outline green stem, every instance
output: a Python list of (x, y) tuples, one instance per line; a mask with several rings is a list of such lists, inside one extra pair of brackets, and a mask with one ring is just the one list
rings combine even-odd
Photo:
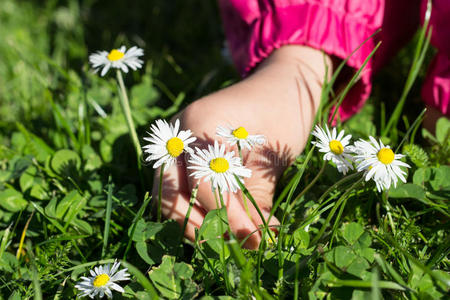
[(127, 92), (124, 83), (121, 71), (117, 69), (117, 80), (119, 85), (119, 89), (121, 94), (120, 100), (120, 104), (127, 124), (128, 130), (132, 140), (135, 150), (137, 157), (137, 164), (139, 172), (141, 179), (141, 183), (143, 183), (142, 170), (142, 165), (140, 160), (142, 156), (142, 150), (136, 131), (134, 123), (132, 117)]
[[(221, 244), (222, 250), (220, 255), (220, 259), (223, 269), (223, 273), (225, 285), (228, 294), (231, 294), (231, 284), (229, 281), (228, 273), (225, 255), (225, 243), (224, 238), (225, 238), (223, 234), (221, 234)], [(226, 210), (223, 199), (222, 193), (220, 187), (218, 187), (218, 195), (219, 193), (220, 205), (218, 199), (215, 193), (215, 191), (213, 188), (213, 192), (215, 196), (217, 209), (219, 210), (220, 221), (219, 222), (219, 228), (220, 232), (223, 232), (223, 227), (222, 222), (224, 219), (222, 215), (221, 207), (225, 209), (225, 214), (227, 213)], [(227, 221), (228, 225), (228, 230), (229, 228), (229, 224)], [(229, 230), (230, 235), (231, 234), (231, 230)]]
[(161, 210), (162, 192), (162, 188), (163, 176), (165, 165), (165, 163), (163, 163), (161, 167), (160, 173), (159, 184), (158, 195), (157, 212), (157, 222), (160, 222), (161, 220)]
[(387, 194), (389, 194), (385, 191), (384, 190), (382, 197), (387, 214), (388, 220), (391, 227), (392, 232), (394, 235), (395, 237), (396, 233), (396, 232), (392, 216), (391, 211), (391, 207), (388, 201)]
[(185, 232), (187, 226), (188, 220), (190, 216), (191, 211), (197, 196), (198, 188), (199, 184), (197, 182), (197, 184), (194, 188), (191, 193), (188, 210), (185, 217), (183, 224), (182, 231), (182, 235), (180, 236), (183, 236)]
[[(248, 205), (247, 198), (246, 198), (244, 193), (241, 193), (241, 194), (243, 198), (243, 202), (245, 210), (249, 218), (249, 219), (253, 221), (249, 209)], [(242, 165), (244, 165), (243, 154), (242, 156), (242, 151), (241, 147), (239, 143), (237, 143), (238, 150)]]
[[(263, 223), (264, 227), (263, 229), (267, 229), (270, 227), (269, 226), (265, 218), (256, 202), (253, 197), (248, 190), (243, 184), (240, 179), (237, 175), (234, 175), (235, 178), (239, 186), (243, 192), (247, 197), (255, 208), (261, 219)], [(269, 230), (269, 238), (272, 240), (273, 244), (276, 244), (276, 242)]]
[(327, 162), (325, 160), (320, 170), (315, 177), (303, 190), (291, 203), (288, 209), (288, 213), (292, 210), (295, 205), (296, 202), (313, 186), (322, 174), (324, 172)]

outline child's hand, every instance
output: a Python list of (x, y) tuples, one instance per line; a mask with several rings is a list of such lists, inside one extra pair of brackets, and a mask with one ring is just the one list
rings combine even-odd
[[(254, 148), (250, 151), (243, 149), (244, 165), (252, 170), (252, 177), (244, 181), (246, 186), (258, 204), (264, 216), (268, 218), (277, 181), (285, 169), (303, 149), (311, 128), (320, 99), (321, 88), (325, 73), (325, 60), (331, 70), (328, 56), (324, 61), (324, 53), (311, 48), (300, 46), (285, 46), (277, 50), (259, 66), (253, 75), (234, 85), (198, 100), (190, 105), (175, 117), (180, 119), (182, 129), (190, 129), (197, 138), (193, 146), (203, 148), (217, 140), (224, 143), (216, 134), (216, 127), (229, 125), (236, 127), (243, 126), (251, 134), (260, 134), (266, 136), (267, 144)], [(172, 218), (183, 224), (189, 204), (190, 193), (198, 181), (189, 175), (190, 171), (186, 169), (187, 159), (180, 155), (177, 164), (164, 171), (162, 198), (162, 212), (168, 218)], [(240, 239), (250, 236), (245, 244), (246, 248), (255, 249), (262, 238), (259, 229), (262, 222), (253, 205), (247, 200), (251, 217), (248, 216), (243, 204), (242, 191), (224, 193), (224, 201), (227, 209), (230, 226), (235, 235)], [(194, 227), (200, 227), (207, 212), (216, 208), (216, 203), (209, 183), (202, 180), (199, 186), (197, 201), (191, 212), (185, 234), (189, 239), (194, 240)], [(158, 198), (159, 169), (154, 181), (153, 200)], [(269, 225), (279, 225), (278, 220), (272, 216)], [(230, 148), (238, 156), (237, 147)]]

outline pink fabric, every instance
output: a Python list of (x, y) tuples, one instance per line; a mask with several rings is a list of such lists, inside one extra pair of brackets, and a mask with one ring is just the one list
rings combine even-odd
[[(430, 21), (430, 25), (432, 26), (432, 33), (431, 44), (437, 48), (438, 53), (429, 67), (428, 73), (423, 86), (422, 93), (422, 97), (425, 103), (438, 109), (446, 116), (450, 116), (450, 0), (434, 0), (432, 10)], [(426, 1), (423, 1), (422, 6), (422, 19), (426, 10)]]
[[(339, 110), (339, 115), (343, 121), (358, 111), (367, 99), (371, 91), (371, 80), (373, 72), (380, 68), (403, 44), (409, 40), (419, 23), (420, 0), (234, 0), (219, 0), (226, 33), (234, 62), (242, 76), (246, 75), (275, 49), (287, 44), (300, 44), (323, 50), (327, 53), (343, 59), (347, 58), (365, 40), (377, 30), (382, 29), (374, 38), (369, 40), (349, 58), (348, 65), (356, 70), (360, 68), (367, 57), (374, 48), (378, 41), (382, 40), (382, 45), (363, 71), (360, 79), (348, 95)], [(450, 0), (441, 0), (444, 6), (450, 7)], [(432, 101), (442, 107), (442, 100)], [(450, 92), (442, 87), (441, 91), (446, 90), (447, 99)], [(434, 80), (432, 84), (434, 92)]]

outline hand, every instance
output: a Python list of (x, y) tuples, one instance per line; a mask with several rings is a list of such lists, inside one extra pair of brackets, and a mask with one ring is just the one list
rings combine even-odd
[[(224, 126), (229, 125), (236, 127), (243, 126), (251, 134), (263, 134), (267, 140), (266, 144), (248, 151), (243, 149), (243, 164), (252, 170), (252, 177), (244, 180), (246, 185), (267, 220), (270, 213), (276, 183), (285, 169), (304, 148), (319, 104), (322, 84), (325, 74), (325, 63), (331, 66), (330, 59), (318, 50), (302, 46), (285, 46), (277, 50), (258, 67), (253, 74), (240, 82), (196, 101), (173, 118), (180, 118), (182, 129), (190, 129), (198, 139), (193, 145), (202, 148), (216, 140), (223, 142), (215, 133), (218, 125)], [(198, 181), (189, 175), (191, 171), (186, 168), (188, 163), (185, 155), (179, 157), (177, 163), (164, 171), (162, 194), (162, 212), (165, 217), (175, 219), (182, 225), (189, 206), (190, 193)], [(253, 206), (247, 199), (250, 216), (246, 213), (241, 190), (236, 193), (229, 192), (223, 194), (231, 229), (240, 241), (250, 235), (244, 246), (250, 249), (257, 248), (261, 240), (260, 226), (264, 223)], [(207, 212), (217, 208), (210, 184), (202, 180), (199, 186), (197, 200), (192, 209), (185, 233), (187, 238), (194, 241), (194, 227), (200, 227)], [(153, 200), (158, 198), (159, 170), (156, 170), (153, 191)], [(273, 216), (268, 225), (279, 225), (279, 221)], [(227, 148), (239, 156), (237, 146)]]

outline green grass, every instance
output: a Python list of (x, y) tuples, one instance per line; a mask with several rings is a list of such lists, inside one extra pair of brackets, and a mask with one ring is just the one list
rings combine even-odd
[[(428, 46), (426, 30), (420, 30), (413, 39), (374, 80), (374, 92), (361, 112), (339, 126), (353, 135), (353, 139), (377, 136), (405, 155), (409, 165), (408, 182), (380, 195), (372, 183), (365, 183), (359, 174), (352, 173), (344, 177), (330, 164), (324, 164), (318, 151), (309, 143), (280, 181), (271, 214), (282, 220), (277, 239), (263, 226), (265, 238), (257, 251), (244, 250), (236, 239), (225, 240), (217, 236), (229, 230), (224, 210), (213, 210), (207, 215), (194, 243), (184, 240), (180, 226), (172, 220), (159, 222), (149, 207), (158, 201), (148, 196), (152, 186), (152, 167), (144, 167), (141, 175), (130, 134), (130, 123), (123, 117), (119, 91), (113, 75), (101, 78), (88, 70), (88, 53), (122, 44), (141, 46), (146, 52), (144, 69), (124, 77), (137, 134), (142, 137), (156, 118), (169, 118), (193, 100), (238, 80), (237, 74), (228, 59), (221, 54), (224, 39), (217, 7), (214, 1), (85, 1), (24, 1), (2, 0), (0, 7), (0, 299), (69, 299), (77, 297), (76, 282), (96, 265), (123, 259), (133, 279), (123, 283), (125, 293), (114, 298), (221, 299), (248, 299), (251, 294), (257, 299), (443, 299), (450, 289), (449, 258), (450, 247), (449, 226), (450, 126), (448, 120), (439, 120), (435, 136), (421, 128), (420, 84), (433, 51)], [(343, 94), (333, 95), (332, 84), (325, 86), (318, 121), (327, 120), (329, 103), (343, 99)], [(245, 191), (247, 199), (252, 202), (252, 195)]]

